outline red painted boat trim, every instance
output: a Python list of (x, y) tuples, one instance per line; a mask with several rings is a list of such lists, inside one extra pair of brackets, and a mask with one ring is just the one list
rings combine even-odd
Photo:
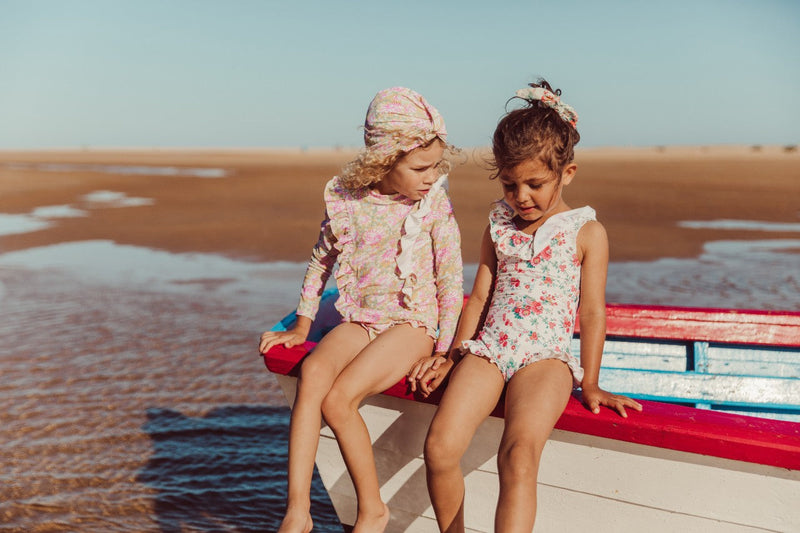
[(675, 308), (671, 307), (610, 304), (607, 307), (607, 335), (655, 339), (736, 343), (793, 347), (800, 347), (800, 312), (740, 310), (704, 308)]
[[(631, 410), (626, 420), (607, 408), (596, 415), (585, 409), (578, 399), (573, 397), (556, 425), (557, 429), (673, 450), (795, 470), (800, 470), (800, 423), (765, 419), (711, 411), (649, 401), (641, 401), (644, 407), (642, 414)], [(275, 347), (265, 357), (266, 366), (274, 373), (297, 376), (302, 358), (314, 347), (314, 343), (306, 342), (304, 346), (291, 348)], [(438, 404), (442, 390), (426, 399), (411, 394), (405, 382), (400, 382), (383, 393), (388, 395), (409, 400)], [(502, 402), (492, 414), (502, 417)]]

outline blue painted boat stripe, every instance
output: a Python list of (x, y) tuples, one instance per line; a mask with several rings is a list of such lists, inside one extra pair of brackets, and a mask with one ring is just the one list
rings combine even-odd
[(611, 368), (601, 369), (600, 384), (604, 389), (638, 397), (646, 396), (655, 400), (668, 401), (766, 407), (781, 409), (800, 409), (800, 380), (769, 377), (759, 377), (706, 374), (691, 372), (658, 372)]
[(694, 368), (694, 372), (705, 373), (709, 373), (709, 343), (702, 341), (695, 341), (693, 344)]

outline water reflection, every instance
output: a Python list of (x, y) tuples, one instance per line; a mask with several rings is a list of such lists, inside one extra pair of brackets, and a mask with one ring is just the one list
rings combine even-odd
[[(161, 532), (170, 533), (188, 530), (207, 531), (233, 530), (242, 532), (275, 530), (280, 520), (285, 500), (285, 451), (288, 445), (288, 409), (265, 406), (233, 405), (214, 409), (201, 416), (187, 416), (170, 408), (151, 408), (147, 410), (147, 420), (141, 429), (152, 439), (153, 451), (151, 457), (136, 477), (136, 481), (148, 485), (155, 493), (154, 514)], [(312, 490), (312, 512), (315, 518), (315, 530), (342, 530), (316, 470)]]
[[(286, 444), (289, 414), (277, 385), (255, 353), (258, 335), (296, 306), (305, 263), (250, 263), (208, 254), (177, 254), (103, 241), (87, 241), (0, 253), (0, 449), (4, 470), (0, 472), (0, 514), (7, 529), (22, 531), (275, 531), (282, 515), (286, 489)], [(800, 240), (709, 243), (699, 258), (611, 264), (608, 301), (651, 304), (800, 309)], [(314, 517), (318, 531), (340, 531), (321, 483), (315, 482)], [(472, 264), (466, 268), (468, 288), (476, 268)]]
[(678, 223), (678, 226), (693, 229), (710, 229), (727, 230), (750, 231), (789, 232), (800, 232), (800, 223), (788, 223), (759, 221), (728, 219), (716, 219), (718, 220), (698, 221), (683, 221)]
[(607, 297), (610, 302), (697, 307), (716, 307), (746, 309), (800, 310), (800, 238), (756, 241), (718, 241), (707, 243), (700, 257), (683, 259), (665, 258), (650, 262), (630, 262), (612, 263), (609, 267)]
[(33, 215), (13, 215), (0, 213), (0, 235), (8, 235), (33, 232), (47, 228), (51, 225), (48, 221)]
[[(788, 310), (800, 310), (800, 238), (756, 241), (718, 241), (707, 243), (698, 258), (665, 258), (654, 261), (612, 263), (609, 267), (607, 298), (608, 302), (636, 304)], [(0, 266), (16, 266), (31, 269), (59, 269), (88, 280), (109, 285), (144, 285), (156, 290), (191, 292), (199, 287), (219, 293), (237, 294), (237, 298), (261, 298), (265, 305), (281, 305), (289, 311), (295, 305), (306, 264), (289, 262), (249, 263), (211, 254), (176, 254), (101, 240), (59, 244), (0, 254)], [(477, 265), (466, 265), (465, 270), (465, 289), (471, 288)]]
[(148, 198), (134, 197), (129, 197), (124, 193), (104, 190), (88, 193), (80, 198), (79, 207), (72, 205), (65, 205), (43, 206), (37, 207), (27, 214), (8, 214), (0, 213), (0, 236), (33, 232), (48, 228), (53, 225), (53, 219), (83, 217), (90, 215), (86, 209), (99, 208), (117, 208), (154, 205), (154, 200)]

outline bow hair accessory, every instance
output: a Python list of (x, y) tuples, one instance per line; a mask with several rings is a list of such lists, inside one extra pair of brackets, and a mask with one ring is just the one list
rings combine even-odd
[(554, 109), (564, 121), (570, 124), (573, 128), (577, 128), (578, 116), (575, 110), (570, 106), (560, 101), (559, 96), (544, 88), (540, 87), (527, 87), (516, 91), (516, 96), (530, 102), (539, 101), (548, 107)]

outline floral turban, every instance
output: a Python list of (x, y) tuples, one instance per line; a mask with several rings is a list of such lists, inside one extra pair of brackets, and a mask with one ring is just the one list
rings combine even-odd
[(431, 141), (436, 137), (445, 140), (447, 134), (443, 118), (438, 111), (425, 100), (419, 93), (405, 87), (395, 87), (379, 91), (371, 102), (367, 112), (364, 128), (364, 143), (369, 150), (388, 155), (398, 152), (408, 152)]

